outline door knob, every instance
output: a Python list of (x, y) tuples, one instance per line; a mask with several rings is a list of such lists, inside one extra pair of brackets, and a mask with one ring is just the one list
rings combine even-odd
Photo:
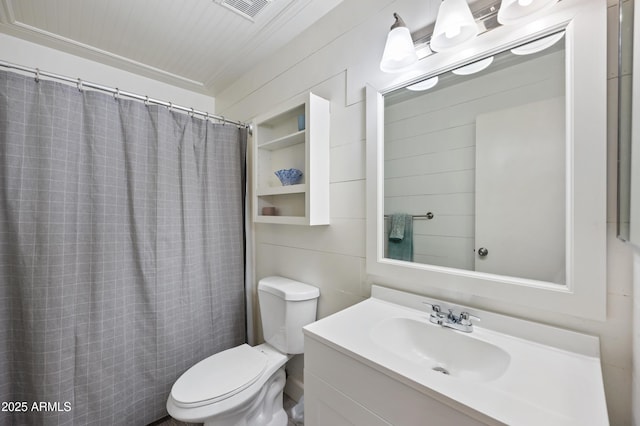
[(482, 247), (478, 249), (478, 255), (481, 257), (486, 257), (488, 254), (488, 249)]

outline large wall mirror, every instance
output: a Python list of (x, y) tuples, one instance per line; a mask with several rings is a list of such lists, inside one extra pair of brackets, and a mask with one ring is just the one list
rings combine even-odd
[(604, 317), (606, 286), (606, 62), (605, 6), (601, 2), (564, 0), (556, 13), (541, 20), (527, 31), (499, 28), (485, 35), (487, 39), (468, 49), (466, 62), (460, 54), (423, 59), (424, 75), (399, 82), (397, 78), (384, 88), (367, 87), (367, 154), (368, 158), (367, 271), (378, 281), (420, 287), (465, 299), (471, 295), (590, 317)]
[(564, 30), (546, 37), (499, 53), (437, 76), (384, 94), (384, 170), (385, 258), (533, 279), (564, 285), (566, 281), (566, 175), (570, 170), (567, 164)]

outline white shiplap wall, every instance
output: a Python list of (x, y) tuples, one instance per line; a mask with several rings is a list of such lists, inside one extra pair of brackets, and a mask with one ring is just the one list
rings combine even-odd
[[(414, 30), (434, 20), (440, 0), (345, 0), (341, 5), (260, 66), (248, 72), (215, 99), (221, 114), (247, 119), (265, 112), (301, 93), (310, 91), (331, 100), (331, 226), (310, 228), (270, 225), (255, 225), (255, 280), (271, 274), (278, 274), (310, 283), (320, 288), (319, 317), (323, 317), (369, 297), (371, 284), (365, 272), (365, 123), (364, 84), (380, 79), (378, 64), (393, 12), (398, 12)], [(617, 27), (615, 1), (611, 0), (609, 10), (609, 34), (611, 50), (609, 57), (610, 122), (609, 143), (610, 150), (608, 249), (608, 317), (606, 322), (592, 321), (540, 310), (485, 303), (488, 309), (535, 320), (600, 336), (601, 341), (604, 378), (612, 425), (630, 424), (631, 354), (631, 270), (630, 249), (615, 238), (615, 91), (616, 65), (615, 38)], [(302, 380), (302, 358), (297, 356), (289, 366), (290, 383), (299, 384)], [(288, 385), (289, 392), (297, 387)]]

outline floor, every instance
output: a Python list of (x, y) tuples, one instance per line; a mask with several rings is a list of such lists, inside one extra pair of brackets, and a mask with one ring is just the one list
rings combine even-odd
[[(291, 415), (291, 409), (296, 405), (296, 401), (290, 398), (286, 394), (284, 395), (283, 406), (289, 417), (289, 420), (287, 426), (302, 426), (304, 423), (297, 423), (292, 420)], [(187, 423), (178, 421), (172, 418), (168, 418), (162, 421), (153, 423), (152, 426), (199, 426), (202, 424), (192, 423)]]

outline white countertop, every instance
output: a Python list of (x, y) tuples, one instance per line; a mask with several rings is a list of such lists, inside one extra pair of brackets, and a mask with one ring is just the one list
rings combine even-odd
[(422, 305), (423, 301), (438, 302), (432, 299), (383, 288), (375, 288), (374, 297), (307, 326), (304, 330), (307, 337), (317, 340), (436, 399), (453, 401), (463, 406), (468, 413), (478, 412), (508, 425), (577, 425), (584, 426), (609, 425), (599, 355), (599, 341), (596, 337), (486, 312), (466, 309), (482, 319), (472, 333), (461, 333), (470, 338), (488, 342), (506, 351), (510, 357), (510, 362), (502, 375), (492, 380), (480, 381), (440, 374), (428, 368), (418, 368), (399, 353), (384, 348), (370, 336), (374, 326), (391, 318), (406, 318), (424, 323), (428, 326), (441, 327), (429, 323), (429, 312)]

